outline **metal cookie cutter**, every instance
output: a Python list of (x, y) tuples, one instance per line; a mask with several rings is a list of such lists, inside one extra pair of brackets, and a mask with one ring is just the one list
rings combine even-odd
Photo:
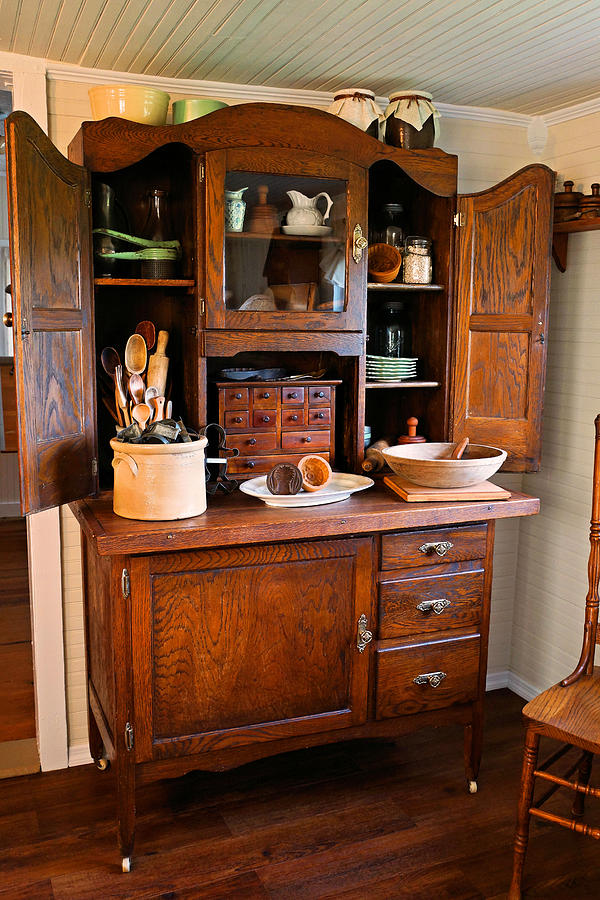
[(220, 424), (213, 423), (205, 426), (200, 432), (206, 436), (208, 440), (205, 462), (206, 480), (206, 490), (209, 495), (215, 495), (219, 489), (229, 494), (238, 488), (238, 482), (228, 477), (227, 472), (228, 459), (239, 455), (239, 448), (226, 448), (226, 433)]

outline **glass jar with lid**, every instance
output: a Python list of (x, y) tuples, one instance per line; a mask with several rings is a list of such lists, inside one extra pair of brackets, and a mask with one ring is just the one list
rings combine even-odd
[(403, 258), (403, 282), (413, 284), (428, 284), (432, 282), (431, 240), (418, 236), (408, 236), (405, 242), (405, 246)]
[(411, 329), (405, 303), (401, 301), (390, 301), (383, 304), (379, 332), (379, 353), (383, 356), (394, 358), (409, 357), (411, 350)]

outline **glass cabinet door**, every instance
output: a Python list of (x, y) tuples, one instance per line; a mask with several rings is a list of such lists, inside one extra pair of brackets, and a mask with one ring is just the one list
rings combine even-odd
[(308, 165), (296, 154), (282, 166), (281, 151), (278, 166), (269, 166), (268, 152), (230, 151), (219, 177), (213, 178), (215, 192), (221, 191), (221, 202), (214, 205), (215, 223), (208, 223), (208, 236), (215, 249), (209, 258), (222, 259), (222, 268), (209, 281), (207, 301), (207, 326), (250, 329), (292, 328), (304, 329), (359, 330), (362, 326), (358, 296), (364, 289), (365, 265), (353, 258), (350, 236), (359, 221), (361, 194), (359, 168), (332, 160), (320, 172), (312, 159)]

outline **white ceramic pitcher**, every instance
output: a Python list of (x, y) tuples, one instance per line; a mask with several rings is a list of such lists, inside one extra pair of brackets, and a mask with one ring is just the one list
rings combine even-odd
[[(298, 191), (293, 190), (286, 192), (292, 203), (292, 209), (288, 211), (286, 220), (288, 225), (299, 226), (322, 226), (324, 222), (328, 219), (333, 202), (330, 196), (324, 192), (320, 192), (312, 198), (307, 197)], [(317, 202), (322, 197), (326, 198), (327, 205), (326, 210), (323, 215), (317, 207)]]

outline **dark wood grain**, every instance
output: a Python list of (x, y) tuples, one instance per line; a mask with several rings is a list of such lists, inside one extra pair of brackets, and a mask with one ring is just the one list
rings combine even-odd
[[(537, 471), (540, 462), (542, 401), (545, 376), (553, 175), (549, 168), (531, 165), (487, 192), (459, 198), (459, 208), (465, 220), (457, 232), (456, 300), (452, 436), (456, 440), (467, 433), (472, 441), (501, 446), (509, 452), (505, 471)], [(490, 316), (490, 329), (485, 333), (485, 320)], [(502, 316), (506, 324), (501, 328)]]
[[(426, 566), (433, 564), (443, 564), (472, 559), (480, 559), (485, 556), (486, 542), (486, 528), (483, 524), (454, 529), (450, 528), (427, 531), (415, 531), (382, 536), (382, 553), (381, 566), (383, 570), (403, 567)], [(446, 543), (453, 545), (448, 548), (440, 547), (441, 555), (436, 551), (435, 545)], [(427, 548), (421, 551), (421, 547)]]
[(91, 298), (91, 257), (89, 193), (89, 172), (65, 160), (29, 115), (17, 111), (7, 121), (7, 170), (11, 232), (12, 291), (19, 427), (21, 500), (23, 513), (36, 511), (88, 495), (96, 488), (96, 478), (92, 470), (92, 460), (96, 455), (95, 371), (93, 345), (93, 318)]
[[(471, 633), (458, 637), (451, 635), (432, 640), (419, 642), (403, 641), (380, 641), (377, 653), (377, 689), (376, 712), (377, 718), (393, 717), (470, 701), (476, 698), (478, 690), (480, 635)], [(446, 676), (437, 687), (414, 683), (414, 678), (420, 675), (440, 671)]]
[(4, 452), (18, 452), (18, 444), (16, 382), (14, 359), (2, 359), (0, 363), (0, 394), (2, 402), (4, 445)]

